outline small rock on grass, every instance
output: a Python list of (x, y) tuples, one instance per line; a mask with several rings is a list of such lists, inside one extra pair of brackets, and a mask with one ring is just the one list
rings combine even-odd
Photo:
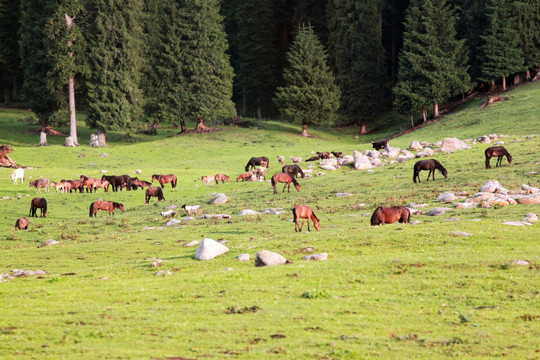
[(462, 236), (466, 237), (471, 236), (471, 234), (461, 231), (453, 231), (452, 234), (458, 236)]
[(200, 260), (210, 260), (225, 253), (229, 251), (227, 247), (210, 238), (205, 238), (198, 247), (195, 253), (194, 258)]
[(522, 220), (522, 221), (531, 222), (537, 221), (538, 219), (537, 215), (533, 213), (527, 213), (523, 219)]
[(316, 254), (302, 257), (303, 260), (314, 261), (327, 260), (328, 258), (328, 254), (326, 253), (319, 253), (321, 254)]
[(257, 252), (255, 256), (255, 266), (259, 267), (266, 266), (270, 266), (281, 265), (287, 263), (287, 260), (281, 255), (270, 251), (264, 250)]
[(250, 259), (250, 255), (248, 254), (241, 254), (235, 258), (239, 261), (249, 261)]
[(185, 247), (191, 247), (195, 246), (199, 244), (199, 241), (195, 240), (193, 241), (192, 241), (183, 245)]
[(172, 275), (172, 272), (171, 272), (167, 270), (161, 270), (159, 271), (155, 273), (154, 272), (154, 276), (165, 276)]
[(530, 265), (530, 262), (525, 260), (514, 260), (513, 263), (517, 265), (525, 266)]
[(55, 245), (60, 243), (60, 242), (53, 239), (50, 239), (42, 243), (39, 247), (45, 247)]

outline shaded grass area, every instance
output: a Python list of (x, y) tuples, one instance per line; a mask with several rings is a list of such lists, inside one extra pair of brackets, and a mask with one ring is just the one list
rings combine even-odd
[[(9, 179), (10, 169), (0, 169), (0, 199), (0, 221), (1, 273), (16, 269), (47, 271), (43, 277), (16, 278), (0, 284), (0, 354), (2, 359), (172, 359), (233, 358), (242, 359), (477, 358), (537, 358), (540, 315), (538, 225), (515, 227), (503, 225), (502, 221), (519, 221), (527, 211), (538, 213), (538, 205), (452, 210), (439, 217), (412, 215), (419, 225), (397, 224), (373, 227), (368, 224), (372, 211), (379, 205), (403, 205), (411, 202), (442, 206), (434, 200), (443, 191), (465, 191), (472, 194), (488, 179), (497, 179), (506, 189), (517, 189), (523, 184), (538, 186), (540, 139), (525, 137), (538, 132), (538, 105), (530, 100), (540, 96), (540, 84), (530, 84), (509, 93), (511, 100), (481, 110), (476, 100), (427, 127), (391, 141), (392, 146), (406, 147), (412, 140), (435, 141), (446, 137), (473, 138), (490, 133), (507, 134), (504, 145), (514, 157), (514, 165), (484, 170), (483, 150), (489, 145), (477, 144), (470, 150), (434, 156), (450, 171), (448, 180), (437, 173), (434, 181), (412, 184), (412, 161), (374, 169), (371, 173), (346, 167), (319, 177), (300, 179), (301, 192), (273, 194), (269, 183), (227, 183), (207, 188), (200, 180), (200, 176), (224, 172), (235, 179), (251, 156), (269, 156), (268, 175), (278, 171), (276, 155), (310, 157), (313, 151), (351, 151), (370, 149), (370, 141), (389, 136), (396, 128), (356, 139), (354, 129), (313, 129), (314, 138), (302, 139), (297, 126), (267, 120), (254, 129), (224, 127), (216, 133), (165, 138), (176, 130), (166, 129), (154, 137), (140, 137), (133, 143), (122, 142), (122, 134), (109, 133), (109, 149), (63, 148), (55, 138), (50, 147), (32, 147), (40, 138), (27, 132), (29, 125), (17, 120), (25, 112), (9, 110), (0, 112), (0, 143), (15, 147), (10, 156), (19, 163), (36, 167), (26, 170), (26, 184), (14, 186)], [(42, 193), (49, 203), (48, 218), (30, 218), (30, 230), (13, 232), (14, 220), (28, 213), (30, 199), (36, 196), (36, 190), (27, 188), (30, 178), (76, 178), (81, 174), (99, 177), (102, 169), (109, 174), (132, 174), (140, 168), (139, 179), (150, 180), (152, 172), (177, 174), (178, 188), (164, 187), (166, 202), (145, 204), (143, 191), (88, 194)], [(191, 221), (169, 228), (159, 214), (166, 205), (202, 204), (204, 213), (233, 215), (232, 219)], [(225, 240), (230, 252), (209, 262), (193, 260), (194, 248), (183, 245), (206, 237)], [(295, 233), (290, 208), (296, 204), (310, 204), (321, 221), (321, 232)], [(252, 261), (240, 263), (234, 259), (242, 253), (254, 254), (263, 249), (278, 252), (293, 263), (279, 267), (255, 268)], [(112, 216), (100, 211), (97, 218), (88, 218), (89, 204), (99, 197), (124, 203), (126, 210)], [(237, 216), (242, 209), (260, 210), (283, 207), (282, 215)], [(207, 204), (214, 192), (224, 192), (231, 201), (218, 207)], [(330, 254), (327, 261), (305, 262), (301, 256), (324, 252)], [(62, 243), (38, 249), (39, 244), (52, 238)], [(158, 270), (170, 270), (172, 275), (161, 277), (152, 276)], [(89, 138), (90, 130), (80, 126), (80, 139)], [(157, 257), (165, 263), (160, 269), (149, 266)], [(513, 260), (528, 260), (529, 266), (516, 265)], [(335, 197), (338, 192), (352, 193), (347, 197)], [(456, 230), (470, 233), (469, 237), (457, 235)]]

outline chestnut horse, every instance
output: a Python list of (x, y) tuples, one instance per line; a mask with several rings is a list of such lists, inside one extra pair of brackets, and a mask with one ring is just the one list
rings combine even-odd
[(152, 185), (150, 182), (146, 181), (140, 180), (136, 177), (137, 178), (132, 178), (131, 181), (133, 189), (135, 190), (138, 188), (136, 187), (140, 187), (144, 190), (145, 187), (151, 187)]
[[(307, 219), (308, 231), (310, 231), (310, 219), (313, 221), (315, 229), (318, 231), (320, 230), (320, 224), (319, 220), (313, 212), (309, 206), (303, 205), (296, 205), (292, 208), (295, 226), (295, 232), (301, 232), (304, 224), (304, 220)], [(302, 224), (300, 227), (298, 219), (302, 218)]]
[(245, 168), (246, 173), (247, 172), (250, 170), (250, 166), (252, 168), (254, 168), (257, 166), (262, 166), (267, 168), (269, 165), (269, 159), (266, 157), (252, 157), (248, 162)]
[(110, 185), (109, 181), (105, 180), (102, 181), (98, 179), (96, 179), (94, 183), (95, 188), (94, 188), (97, 193), (97, 188), (103, 188), (105, 192), (108, 192), (109, 185)]
[(114, 210), (116, 209), (120, 209), (123, 213), (125, 210), (123, 204), (115, 202), (109, 201), (97, 200), (90, 204), (89, 212), (89, 216), (92, 217), (92, 216), (96, 217), (98, 210), (108, 210), (110, 215), (114, 215)]
[(399, 223), (410, 223), (410, 210), (403, 206), (393, 206), (391, 207), (378, 207), (374, 212), (371, 218), (371, 225), (374, 226), (381, 224), (390, 224), (399, 221)]
[(24, 230), (28, 229), (29, 220), (25, 217), (22, 217), (17, 220), (15, 226), (15, 230)]
[(241, 179), (244, 183), (244, 181), (251, 181), (253, 176), (253, 173), (251, 172), (247, 172), (239, 175), (236, 180), (237, 182), (238, 183)]
[(171, 183), (173, 189), (174, 188), (175, 188), (177, 184), (177, 178), (174, 174), (162, 175), (154, 174), (152, 177), (152, 182), (156, 180), (160, 183), (162, 189), (163, 187), (164, 189), (164, 184), (169, 183)]
[(293, 183), (297, 191), (300, 191), (300, 185), (293, 176), (290, 175), (286, 173), (277, 173), (272, 176), (271, 181), (274, 191), (273, 193), (276, 194), (277, 192), (276, 187), (278, 182), (283, 183), (285, 183), (283, 190), (284, 193), (285, 188), (288, 187), (288, 191), (290, 194), (290, 186), (291, 182)]
[(224, 174), (216, 174), (215, 177), (215, 181), (218, 185), (220, 180), (222, 183), (229, 182), (229, 176), (228, 176)]
[(214, 183), (214, 176), (210, 175), (206, 175), (208, 176), (202, 176), (201, 179), (204, 184), (208, 186), (212, 186)]
[(33, 200), (32, 198), (29, 214), (29, 216), (36, 217), (38, 217), (37, 216), (36, 212), (38, 208), (41, 210), (41, 215), (42, 217), (46, 217), (47, 213), (47, 202), (45, 198), (34, 198)]
[(510, 165), (512, 164), (512, 157), (508, 152), (503, 146), (493, 146), (495, 147), (490, 147), (485, 150), (485, 168), (487, 169), (491, 169), (490, 163), (490, 159), (493, 157), (497, 157), (496, 167), (501, 166), (502, 166), (502, 162), (503, 156), (507, 156), (506, 157)]
[(298, 175), (299, 173), (303, 179), (305, 176), (304, 172), (302, 170), (299, 165), (293, 164), (295, 165), (286, 165), (282, 167), (282, 171), (283, 173), (287, 173), (291, 175), (296, 178)]
[[(84, 190), (84, 187), (82, 186), (82, 182), (80, 179), (76, 180), (66, 180), (62, 179), (60, 183), (68, 183), (72, 186), (69, 189), (70, 194), (74, 189), (75, 193), (77, 190), (78, 189), (81, 194)], [(64, 185), (64, 191), (67, 191), (66, 188), (65, 184)]]
[(82, 175), (81, 174), (80, 179), (82, 183), (82, 186), (86, 188), (86, 192), (91, 192), (95, 191), (97, 192), (96, 182), (100, 180), (97, 179), (92, 177), (88, 177), (84, 175)]
[(439, 169), (445, 178), (447, 178), (447, 171), (437, 160), (433, 159), (426, 160), (422, 160), (415, 163), (414, 168), (413, 177), (413, 181), (415, 184), (418, 177), (418, 181), (421, 182), (420, 179), (419, 174), (421, 170), (429, 170), (428, 176), (426, 181), (429, 181), (430, 174), (433, 174), (433, 180), (435, 180), (435, 169)]
[(160, 201), (165, 200), (163, 194), (162, 188), (156, 187), (150, 187), (146, 190), (145, 197), (145, 203), (148, 204), (149, 202), (150, 197), (157, 197), (159, 202)]

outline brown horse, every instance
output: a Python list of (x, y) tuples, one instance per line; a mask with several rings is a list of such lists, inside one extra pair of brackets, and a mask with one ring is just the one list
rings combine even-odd
[(151, 187), (152, 185), (150, 182), (146, 181), (140, 180), (137, 178), (132, 178), (132, 179), (131, 183), (135, 190), (137, 188), (135, 187), (140, 187), (144, 190), (145, 187)]
[(226, 182), (229, 182), (229, 176), (228, 176), (224, 174), (216, 174), (215, 177), (215, 181), (217, 185), (221, 180), (222, 184)]
[(28, 229), (29, 220), (25, 217), (22, 217), (17, 220), (15, 226), (15, 230), (24, 230)]
[(206, 175), (208, 176), (202, 176), (201, 179), (204, 184), (208, 186), (212, 186), (214, 183), (214, 176), (210, 175)]
[(262, 166), (267, 168), (269, 165), (269, 160), (268, 158), (263, 156), (264, 157), (252, 157), (248, 162), (245, 168), (246, 173), (247, 172), (250, 170), (250, 166), (253, 170), (256, 166)]
[(46, 178), (40, 178), (42, 179), (38, 179), (30, 181), (29, 186), (30, 187), (35, 187), (38, 191), (38, 193), (41, 193), (41, 188), (45, 188), (46, 192), (49, 192), (49, 180)]
[(29, 216), (36, 217), (38, 217), (37, 216), (36, 212), (38, 208), (41, 210), (41, 215), (42, 217), (46, 217), (47, 213), (47, 202), (45, 198), (34, 198), (33, 200), (32, 198), (29, 214)]
[(298, 175), (299, 173), (303, 179), (305, 176), (305, 175), (302, 169), (298, 165), (294, 164), (295, 165), (285, 165), (282, 167), (282, 171), (283, 173), (287, 173), (291, 175), (296, 178)]
[[(309, 206), (303, 205), (296, 205), (292, 208), (295, 225), (295, 232), (301, 232), (304, 224), (304, 219), (307, 219), (308, 231), (310, 231), (310, 219), (313, 221), (315, 229), (318, 231), (320, 230), (320, 224), (319, 220), (313, 212)], [(298, 219), (302, 218), (302, 224), (300, 227)]]
[(108, 192), (109, 185), (110, 185), (109, 181), (105, 180), (101, 181), (103, 180), (96, 179), (96, 180), (94, 183), (95, 187), (95, 191), (97, 192), (97, 188), (103, 188), (105, 192)]
[(344, 157), (344, 153), (342, 152), (336, 152), (332, 151), (331, 153), (337, 158), (342, 158)]
[(86, 188), (86, 192), (91, 192), (95, 191), (97, 192), (96, 182), (100, 180), (97, 179), (92, 177), (88, 177), (84, 175), (82, 175), (81, 174), (80, 179), (82, 183), (82, 186)]
[(50, 186), (55, 188), (57, 194), (59, 189), (61, 192), (65, 192), (65, 189), (63, 183), (57, 183), (53, 181), (51, 181), (50, 184)]
[(391, 207), (378, 207), (374, 212), (371, 218), (371, 225), (374, 226), (381, 224), (390, 224), (399, 221), (399, 223), (410, 223), (410, 210), (403, 206), (393, 206)]
[(419, 172), (422, 170), (429, 170), (428, 176), (426, 181), (429, 181), (430, 174), (433, 174), (433, 180), (435, 180), (435, 169), (439, 169), (445, 178), (447, 178), (447, 171), (437, 160), (433, 159), (429, 159), (427, 160), (422, 160), (415, 163), (414, 167), (413, 178), (413, 182), (416, 183), (416, 178), (420, 182)]
[(237, 183), (241, 180), (243, 181), (241, 182), (247, 181), (251, 181), (253, 176), (253, 173), (251, 172), (247, 172), (239, 175), (236, 180), (237, 182)]
[(490, 163), (490, 159), (493, 157), (497, 157), (496, 167), (501, 166), (502, 166), (502, 162), (503, 156), (507, 156), (506, 157), (510, 165), (512, 164), (512, 157), (508, 152), (503, 146), (493, 146), (495, 147), (490, 147), (485, 150), (485, 168), (487, 169), (491, 169)]
[(321, 159), (329, 159), (333, 157), (333, 155), (329, 152), (316, 152), (316, 153), (320, 158)]
[(69, 190), (70, 194), (73, 191), (77, 192), (77, 188), (81, 194), (84, 190), (84, 188), (80, 179), (76, 180), (66, 180), (62, 179), (61, 182), (64, 183), (68, 183), (72, 186), (71, 187)]
[(176, 176), (172, 174), (166, 175), (162, 175), (154, 174), (152, 177), (152, 182), (156, 180), (160, 183), (162, 189), (163, 187), (164, 189), (164, 184), (169, 183), (171, 183), (173, 189), (174, 188), (175, 188), (177, 184), (177, 178)]
[(125, 210), (123, 204), (115, 202), (109, 201), (98, 200), (91, 203), (89, 210), (89, 216), (92, 217), (92, 216), (96, 217), (98, 210), (104, 210), (109, 211), (109, 215), (114, 215), (114, 210), (116, 209), (120, 209), (123, 213)]
[(145, 197), (145, 203), (148, 204), (149, 202), (150, 197), (157, 197), (159, 202), (166, 199), (164, 198), (162, 188), (156, 187), (150, 187), (146, 190)]
[(297, 191), (300, 191), (300, 186), (299, 184), (294, 177), (286, 173), (277, 173), (272, 176), (271, 181), (274, 190), (274, 194), (278, 193), (277, 192), (276, 187), (278, 182), (283, 183), (285, 183), (283, 190), (284, 193), (285, 188), (288, 187), (288, 191), (290, 194), (290, 186), (291, 182), (293, 183)]

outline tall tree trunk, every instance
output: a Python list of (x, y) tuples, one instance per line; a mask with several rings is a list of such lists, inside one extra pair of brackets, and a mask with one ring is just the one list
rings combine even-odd
[(242, 116), (244, 117), (246, 116), (247, 108), (247, 100), (246, 89), (244, 86), (243, 90), (242, 101)]
[(507, 91), (506, 83), (506, 79), (504, 76), (502, 79), (503, 91)]
[(358, 125), (360, 126), (360, 133), (361, 135), (366, 134), (367, 134), (366, 125), (365, 121), (359, 121)]
[[(75, 96), (74, 81), (74, 77), (70, 75), (69, 80), (69, 98), (70, 120), (70, 133), (71, 141), (74, 146), (79, 146), (77, 135), (76, 119)], [(66, 22), (68, 33), (73, 26), (73, 22), (74, 16), (73, 18), (66, 14), (65, 15)], [(73, 43), (69, 39), (67, 44), (70, 49)], [(73, 59), (73, 52), (70, 51), (69, 56)]]
[(439, 106), (437, 103), (433, 105), (434, 119), (438, 118), (440, 114), (439, 113)]
[(307, 133), (307, 124), (302, 124), (302, 131), (301, 136), (303, 137), (307, 137), (311, 136)]
[(259, 98), (257, 100), (257, 118), (258, 120), (262, 120), (262, 112), (261, 110)]
[(491, 80), (490, 82), (491, 88), (491, 90), (494, 90), (495, 88), (495, 80)]
[(528, 81), (529, 79), (530, 81), (531, 77), (530, 69), (527, 69), (526, 72), (525, 77)]
[(410, 119), (411, 121), (411, 128), (414, 128), (414, 117), (412, 114)]
[(427, 110), (423, 109), (425, 110), (422, 110), (423, 121), (424, 123), (427, 122)]
[(104, 129), (98, 129), (97, 133), (99, 146), (103, 147), (107, 147), (106, 138), (106, 133)]

